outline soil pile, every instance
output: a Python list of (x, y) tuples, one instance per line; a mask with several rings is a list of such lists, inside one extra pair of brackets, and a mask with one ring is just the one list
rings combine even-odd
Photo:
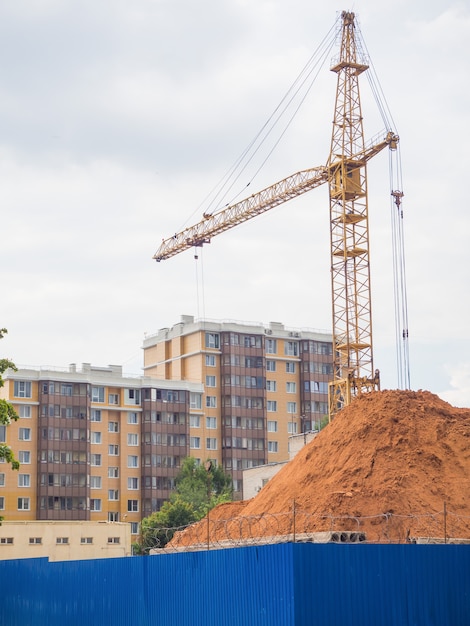
[(283, 534), (332, 530), (358, 530), (365, 532), (368, 540), (401, 542), (419, 536), (470, 538), (470, 409), (455, 408), (428, 391), (388, 391), (365, 393), (338, 414), (334, 421), (282, 468), (252, 500), (220, 506), (210, 512), (210, 517), (174, 536), (172, 545), (181, 546), (204, 542), (205, 536), (210, 543), (239, 538), (250, 538)]

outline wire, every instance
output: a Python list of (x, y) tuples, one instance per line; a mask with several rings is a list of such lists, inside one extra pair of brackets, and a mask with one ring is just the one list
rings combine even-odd
[[(193, 217), (195, 213), (199, 213), (204, 206), (204, 214), (211, 214), (222, 206), (229, 206), (250, 185), (266, 164), (288, 129), (308, 95), (328, 56), (336, 41), (338, 17), (335, 23), (314, 52), (277, 106), (252, 140), (219, 181), (187, 219), (183, 227), (184, 228)], [(261, 149), (272, 135), (274, 130), (278, 126), (288, 110), (295, 105), (294, 110), (274, 141), (272, 146), (255, 170), (248, 182), (227, 201), (228, 196)], [(300, 97), (300, 102), (296, 103)]]

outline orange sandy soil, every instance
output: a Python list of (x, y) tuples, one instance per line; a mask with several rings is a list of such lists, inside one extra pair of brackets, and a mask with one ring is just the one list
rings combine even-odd
[(400, 542), (419, 536), (470, 538), (470, 409), (455, 408), (429, 391), (386, 391), (366, 393), (357, 398), (272, 478), (252, 500), (221, 505), (210, 511), (209, 517), (175, 535), (170, 545), (175, 547), (207, 542), (215, 543), (229, 539), (248, 539), (298, 533), (331, 530), (358, 530), (366, 533), (367, 541)]

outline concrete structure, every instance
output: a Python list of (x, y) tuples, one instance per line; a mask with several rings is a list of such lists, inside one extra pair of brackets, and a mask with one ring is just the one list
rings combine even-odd
[(123, 523), (68, 521), (64, 522), (60, 521), (47, 522), (41, 521), (4, 521), (0, 527), (0, 560), (13, 559), (47, 557), (52, 561), (95, 559), (130, 556), (132, 551), (131, 542), (131, 530), (129, 524)]
[[(277, 474), (288, 461), (271, 463), (243, 471), (243, 500), (247, 500), (255, 497), (271, 478)], [(318, 431), (311, 431), (289, 437), (289, 461), (308, 443), (318, 434)]]

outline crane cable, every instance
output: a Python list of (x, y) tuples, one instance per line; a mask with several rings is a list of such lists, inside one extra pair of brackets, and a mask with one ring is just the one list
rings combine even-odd
[[(409, 340), (406, 279), (406, 268), (405, 261), (403, 196), (402, 171), (400, 151), (400, 144), (398, 144), (397, 149), (389, 151), (390, 200), (394, 288), (394, 310), (396, 343), (396, 358), (399, 389), (410, 389)], [(385, 127), (387, 131), (394, 131), (395, 126), (392, 115), (368, 52), (362, 35), (358, 29), (358, 48), (365, 62), (369, 65), (369, 70), (366, 75)]]
[[(237, 159), (187, 219), (180, 231), (184, 228), (197, 212), (198, 214), (204, 206), (204, 214), (208, 215), (220, 209), (221, 206), (228, 206), (236, 200), (249, 186), (265, 165), (285, 134), (306, 98), (326, 61), (335, 43), (338, 18), (335, 23), (314, 52), (277, 106), (262, 127)], [(290, 108), (291, 112), (294, 105), (295, 107), (289, 118), (274, 140), (273, 145), (257, 167), (247, 183), (227, 201), (227, 197), (247, 168), (261, 149)]]
[(401, 161), (398, 147), (396, 151), (390, 151), (389, 164), (389, 169), (391, 189), (390, 202), (392, 233), (392, 241), (394, 276), (395, 308), (396, 356), (397, 363), (399, 388), (410, 389), (409, 344), (406, 280), (406, 273), (404, 239), (404, 221)]

